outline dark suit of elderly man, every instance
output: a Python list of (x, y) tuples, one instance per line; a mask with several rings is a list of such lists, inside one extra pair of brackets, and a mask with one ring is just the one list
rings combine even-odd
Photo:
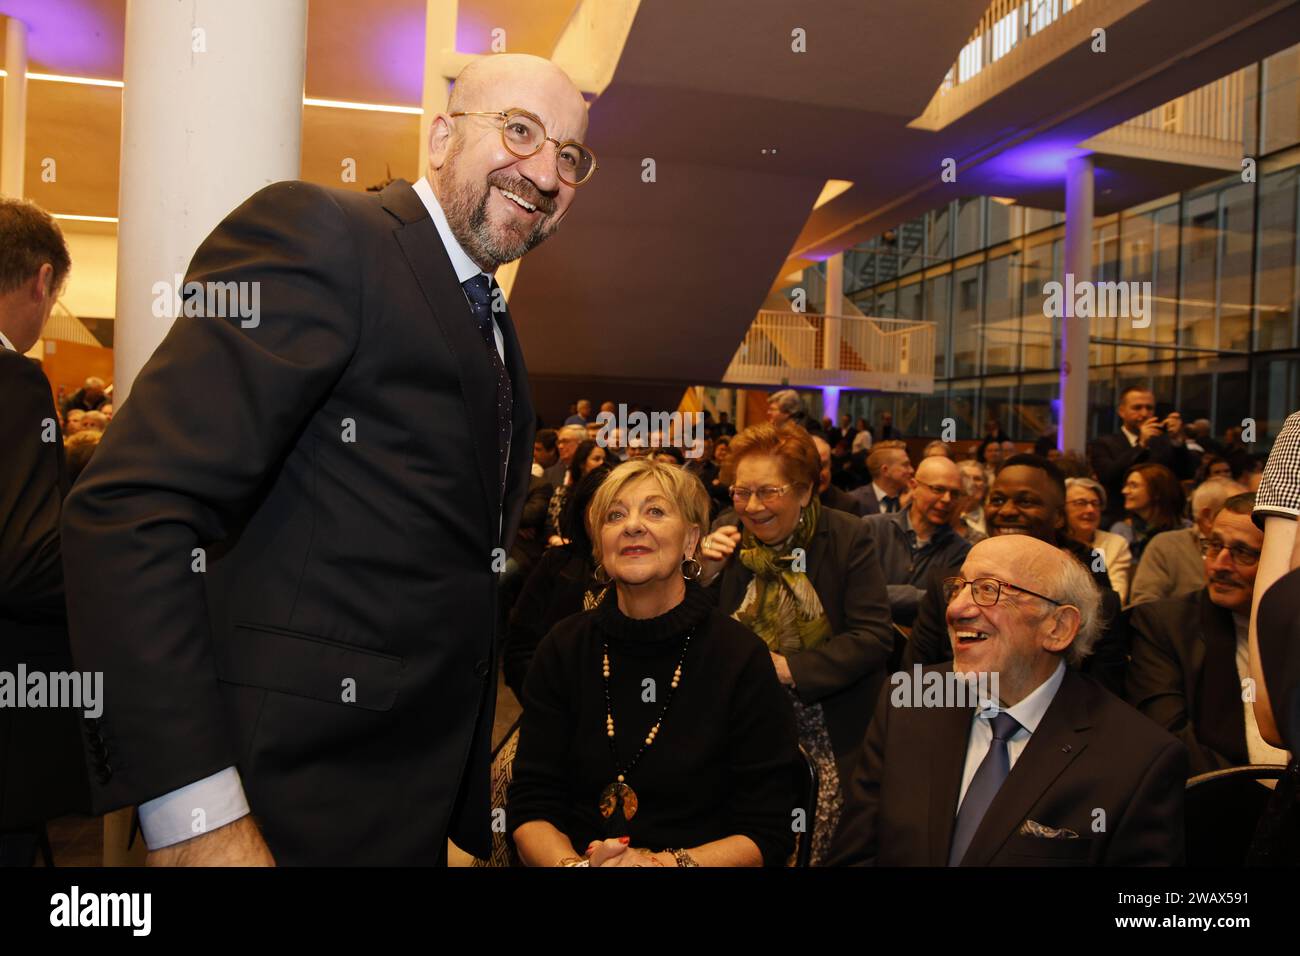
[[(881, 697), (849, 790), (830, 865), (1169, 865), (1184, 861), (1183, 791), (1188, 759), (1184, 745), (1065, 662), (1068, 656), (1086, 654), (1096, 637), (1100, 591), (1087, 571), (1070, 555), (1028, 536), (1003, 536), (976, 544), (948, 588), (947, 618), (954, 661), (896, 675)], [(906, 690), (908, 682), (942, 680), (951, 672), (985, 681), (984, 691), (999, 702), (993, 709), (976, 709), (971, 698), (951, 692), (931, 699)]]
[(1256, 496), (1247, 492), (1229, 498), (1213, 520), (1205, 541), (1201, 578), (1207, 583), (1200, 590), (1142, 605), (1132, 610), (1132, 659), (1126, 674), (1128, 699), (1135, 707), (1182, 740), (1189, 749), (1192, 775), (1247, 764), (1287, 764), (1287, 751), (1270, 746), (1261, 736), (1253, 714), (1253, 695), (1243, 693), (1249, 674), (1248, 624), (1264, 535), (1251, 520)]
[(79, 667), (105, 672), (103, 719), (87, 729), (97, 811), (137, 804), (153, 862), (180, 864), (412, 864), (442, 862), (449, 834), (462, 848), (485, 855), (490, 843), (489, 746), (495, 699), (496, 559), (510, 548), (528, 490), (535, 415), (514, 326), (490, 275), (553, 234), (594, 165), (581, 141), (587, 126), (586, 102), (567, 76), (547, 60), (505, 54), (475, 61), (460, 74), (447, 110), (432, 119), (428, 174), (413, 186), (399, 180), (375, 196), (284, 182), (258, 192), (217, 227), (195, 254), (186, 282), (259, 283), (259, 320), (180, 317), (151, 359), (68, 503), (63, 535), (73, 649)]

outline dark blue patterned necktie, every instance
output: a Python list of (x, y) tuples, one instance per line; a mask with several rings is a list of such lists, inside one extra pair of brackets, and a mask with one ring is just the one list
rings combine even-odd
[(1006, 711), (1000, 711), (990, 720), (993, 737), (987, 753), (977, 769), (966, 792), (957, 816), (948, 865), (958, 867), (964, 857), (982, 820), (1010, 771), (1010, 763), (1007, 742), (1022, 726)]
[(883, 500), (883, 509), (884, 513), (896, 513), (899, 509), (899, 497), (895, 496), (886, 496)]
[(496, 374), (497, 433), (498, 437), (500, 494), (504, 495), (508, 451), (512, 427), (512, 383), (497, 348), (492, 317), (492, 301), (497, 288), (495, 282), (487, 276), (481, 273), (461, 283), (486, 346), (490, 361)]

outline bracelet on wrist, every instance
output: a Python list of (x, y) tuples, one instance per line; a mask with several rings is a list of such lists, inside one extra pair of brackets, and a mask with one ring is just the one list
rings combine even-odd
[(590, 859), (574, 856), (569, 856), (561, 859), (556, 865), (559, 867), (590, 867)]
[(679, 868), (692, 867), (699, 867), (698, 863), (690, 854), (686, 849), (670, 849), (666, 851), (672, 854)]

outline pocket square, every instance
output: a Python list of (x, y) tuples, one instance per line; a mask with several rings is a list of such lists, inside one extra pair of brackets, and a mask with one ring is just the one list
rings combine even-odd
[(1053, 828), (1027, 818), (1022, 824), (1019, 830), (1019, 834), (1025, 836), (1048, 839), (1079, 839), (1078, 833), (1068, 828)]

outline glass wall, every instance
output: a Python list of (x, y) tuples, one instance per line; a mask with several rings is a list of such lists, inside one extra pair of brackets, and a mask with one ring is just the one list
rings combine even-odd
[[(1289, 414), (1300, 409), (1300, 45), (1274, 55), (1246, 73), (1249, 124), (1243, 136), (1248, 154), (1258, 139), (1256, 182), (1244, 182), (1238, 174), (1096, 219), (1092, 244), (1096, 281), (1151, 283), (1144, 316), (1094, 318), (1091, 329), (1088, 431), (1091, 436), (1116, 430), (1115, 396), (1131, 383), (1153, 388), (1162, 412), (1177, 408), (1187, 421), (1208, 417), (1216, 434), (1248, 417), (1255, 420), (1258, 448), (1265, 450)], [(840, 399), (874, 422), (887, 409), (906, 433), (938, 436), (945, 418), (956, 420), (959, 439), (977, 438), (990, 416), (1015, 440), (1030, 441), (1053, 430), (1059, 418), (1060, 321), (1045, 314), (1045, 283), (1062, 281), (1064, 215), (979, 196), (955, 200), (887, 231), (845, 254), (845, 292), (866, 315), (928, 320), (936, 324), (934, 396), (844, 392)]]

